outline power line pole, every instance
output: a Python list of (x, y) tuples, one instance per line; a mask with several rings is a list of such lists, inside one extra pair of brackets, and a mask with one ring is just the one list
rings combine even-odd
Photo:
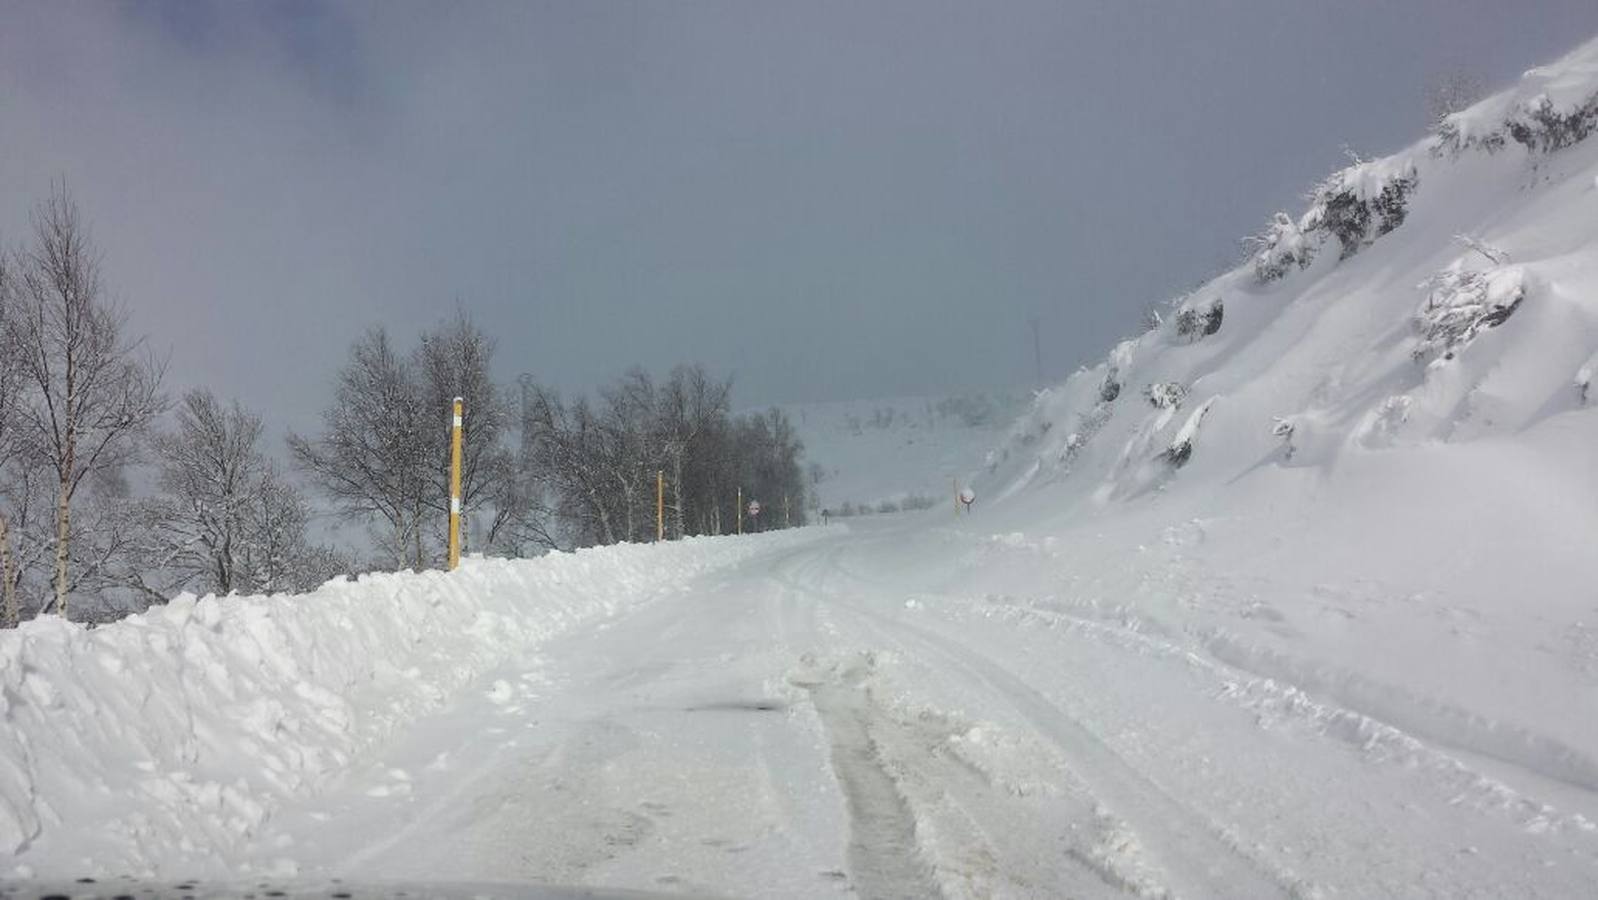
[(448, 569), (453, 570), (458, 566), (460, 557), (461, 491), (463, 408), (463, 398), (455, 397), (452, 403), (449, 512), (448, 525)]

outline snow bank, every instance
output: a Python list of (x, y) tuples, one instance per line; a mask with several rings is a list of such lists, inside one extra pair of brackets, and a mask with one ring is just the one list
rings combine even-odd
[[(736, 539), (692, 539), (663, 545), (597, 548), (527, 560), (467, 559), (458, 571), (367, 575), (354, 582), (331, 582), (306, 595), (180, 597), (169, 604), (94, 630), (46, 616), (0, 635), (0, 857), (14, 859), (0, 874), (28, 875), (30, 848), (42, 849), (58, 826), (71, 823), (71, 848), (52, 847), (55, 860), (79, 853), (86, 870), (153, 875), (151, 848), (186, 850), (202, 861), (212, 850), (248, 847), (276, 806), (292, 796), (314, 793), (391, 735), (497, 664), (544, 639), (679, 588), (692, 574), (815, 537), (819, 528)], [(91, 838), (83, 823), (102, 823)]]

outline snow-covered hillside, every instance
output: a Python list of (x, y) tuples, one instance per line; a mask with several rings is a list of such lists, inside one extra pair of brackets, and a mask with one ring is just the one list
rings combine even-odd
[[(1055, 500), (1068, 495), (1097, 508), (1166, 487), (1209, 485), (1258, 472), (1301, 469), (1324, 474), (1362, 458), (1379, 457), (1395, 467), (1438, 443), (1526, 446), (1592, 417), (1562, 418), (1585, 410), (1598, 360), (1598, 143), (1585, 139), (1598, 125), (1598, 42), (1590, 42), (1555, 64), (1532, 70), (1512, 89), (1447, 118), (1434, 135), (1393, 156), (1356, 163), (1326, 179), (1313, 193), (1310, 209), (1296, 219), (1281, 213), (1258, 239), (1255, 258), (1174, 302), (1160, 327), (1115, 347), (1104, 361), (1045, 394), (987, 461), (987, 483), (1009, 494), (1031, 485), (1058, 484)], [(1572, 473), (1541, 466), (1528, 477), (1564, 479)]]
[(1320, 184), (1303, 216), (1277, 216), (1250, 262), (1178, 300), (1158, 328), (1115, 347), (1104, 361), (1043, 394), (986, 462), (980, 486), (1009, 500), (991, 516), (1000, 558), (1045, 558), (1057, 602), (1185, 638), (1218, 659), (1341, 701), (1382, 721), (1590, 790), (1598, 790), (1598, 400), (1589, 385), (1598, 369), (1598, 138), (1598, 40), (1527, 74), (1514, 88), (1449, 117), (1433, 135), (1392, 156), (1353, 164)]
[(945, 397), (891, 398), (791, 405), (782, 407), (805, 444), (805, 460), (819, 478), (813, 484), (819, 507), (837, 510), (846, 505), (874, 509), (885, 502), (897, 505), (909, 498), (934, 498), (942, 504), (950, 495), (950, 477), (964, 476), (990, 447), (1002, 439), (1011, 422), (1022, 410), (1026, 392), (992, 391)]

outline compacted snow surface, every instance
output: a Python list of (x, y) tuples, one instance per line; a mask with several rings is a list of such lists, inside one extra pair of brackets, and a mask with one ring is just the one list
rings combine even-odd
[(1164, 323), (1038, 397), (995, 449), (962, 473), (980, 498), (970, 515), (946, 507), (763, 535), (608, 548), (526, 561), (469, 560), (459, 572), (369, 576), (297, 597), (185, 599), (95, 631), (45, 618), (0, 636), (0, 877), (64, 882), (78, 877), (297, 882), (555, 884), (704, 895), (782, 897), (1580, 897), (1598, 885), (1598, 580), (1598, 139), (1598, 41), (1446, 122), (1420, 145), (1333, 175), (1301, 218), (1277, 217), (1256, 259), (1180, 300)]
[[(1338, 620), (1348, 632), (1399, 609), (1475, 625), (1470, 637), (1436, 626), (1437, 659), (1452, 663), (1466, 640), (1493, 656), (1520, 652), (1444, 601), (1361, 576), (1307, 586), (1264, 573), (1242, 584), (1209, 568), (1233, 524), (1125, 520), (1126, 533), (1063, 532), (1038, 540), (950, 513), (652, 547), (624, 547), (518, 563), (470, 560), (459, 573), (376, 577), (297, 598), (200, 600), (92, 631), (41, 621), (5, 637), (6, 805), (11, 875), (382, 882), (546, 883), (731, 896), (1577, 896), (1598, 879), (1598, 806), (1586, 773), (1592, 741), (1577, 744), (1422, 693), (1424, 678), (1402, 686), (1356, 676), (1297, 650), (1296, 630)], [(1192, 618), (1147, 618), (1100, 595), (1190, 609)], [(1522, 679), (1557, 691), (1558, 658), (1550, 654)]]

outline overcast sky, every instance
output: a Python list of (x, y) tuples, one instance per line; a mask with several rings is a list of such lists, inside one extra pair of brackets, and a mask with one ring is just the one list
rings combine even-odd
[(1389, 153), (1423, 134), (1427, 81), (1462, 68), (1497, 86), (1598, 32), (1595, 0), (1380, 2), (789, 2), (364, 4), (258, 3), (0, 3), (0, 241), (23, 239), (29, 206), (63, 175), (94, 226), (109, 284), (156, 346), (170, 349), (172, 387), (206, 384), (266, 414), (275, 427), (309, 427), (351, 340), (377, 322), (407, 341), (460, 303), (498, 338), (502, 375), (526, 372), (569, 390), (584, 389), (636, 362), (657, 369), (693, 359), (736, 374), (740, 404), (930, 393), (1031, 382), (1030, 315), (1040, 317), (1048, 375), (1063, 376), (1133, 329), (1140, 310), (1216, 272), (1278, 207), (1299, 212), (1306, 187), (1344, 161), (1343, 148)]

